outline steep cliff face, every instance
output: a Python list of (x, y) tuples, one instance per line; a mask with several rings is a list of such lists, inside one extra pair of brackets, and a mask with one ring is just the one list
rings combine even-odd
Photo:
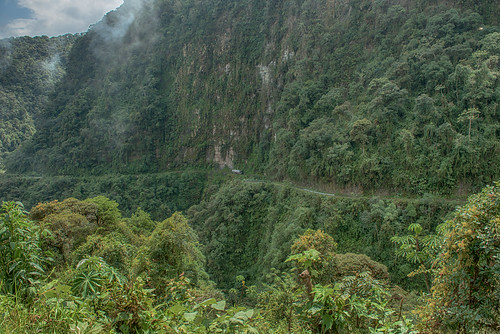
[[(37, 136), (9, 160), (10, 170), (54, 173), (150, 172), (195, 165), (241, 167), (257, 170), (279, 178), (308, 179), (344, 187), (359, 185), (365, 187), (381, 185), (413, 191), (442, 188), (452, 189), (465, 179), (487, 182), (500, 174), (491, 162), (498, 152), (498, 105), (494, 105), (498, 92), (498, 66), (493, 65), (499, 51), (490, 45), (498, 42), (498, 17), (479, 13), (499, 12), (498, 3), (485, 1), (480, 5), (443, 1), (296, 0), (292, 1), (277, 0), (209, 1), (137, 0), (129, 1), (94, 26), (76, 42), (69, 57), (67, 71), (37, 124)], [(463, 110), (480, 109), (484, 122), (474, 122), (471, 137), (469, 124), (458, 120)], [(482, 77), (489, 78), (484, 85), (487, 95), (469, 88)], [(429, 164), (428, 155), (439, 157), (439, 162)], [(477, 153), (486, 163), (477, 163)]]
[[(170, 1), (127, 1), (122, 7), (108, 15), (77, 41), (69, 57), (67, 77), (60, 83), (37, 125), (38, 135), (27, 150), (38, 157), (31, 162), (25, 161), (21, 167), (47, 173), (76, 172), (100, 166), (104, 169), (115, 167), (119, 170), (153, 171), (189, 163), (202, 164), (214, 162), (220, 165), (233, 165), (236, 154), (247, 150), (247, 137), (258, 136), (261, 120), (257, 109), (261, 85), (257, 72), (258, 61), (243, 59), (247, 56), (234, 57), (233, 24), (237, 21), (231, 9), (224, 4), (183, 3)], [(241, 39), (245, 33), (240, 28), (237, 33)], [(240, 40), (250, 50), (254, 46)]]
[(220, 2), (129, 1), (116, 11), (109, 14), (77, 42), (70, 56), (67, 76), (50, 102), (38, 127), (39, 132), (34, 145), (41, 158), (33, 168), (41, 172), (74, 171), (101, 166), (107, 170), (112, 165), (121, 170), (159, 170), (186, 164), (215, 164), (222, 167), (244, 162), (261, 140), (263, 130), (271, 127), (273, 110), (284, 79), (277, 71), (293, 59), (294, 53), (278, 34), (280, 30), (293, 28), (293, 14), (285, 28), (282, 23), (288, 15), (282, 8), (270, 8), (271, 4), (262, 1)]

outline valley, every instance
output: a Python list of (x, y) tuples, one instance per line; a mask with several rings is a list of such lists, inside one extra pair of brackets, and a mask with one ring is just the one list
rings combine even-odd
[(498, 258), (500, 253), (500, 6), (496, 0), (467, 1), (421, 0), (127, 0), (81, 34), (0, 39), (0, 332), (17, 333), (419, 333), (495, 333), (500, 331)]

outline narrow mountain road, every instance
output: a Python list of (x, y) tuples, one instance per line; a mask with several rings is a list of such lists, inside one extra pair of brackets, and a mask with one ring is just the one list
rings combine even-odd
[(320, 195), (329, 196), (336, 196), (336, 195), (332, 193), (328, 193), (322, 192), (317, 191), (304, 188), (298, 188), (298, 189), (308, 192)]
[[(328, 196), (332, 197), (333, 196), (337, 196), (333, 193), (322, 192), (306, 188), (301, 187), (290, 183), (286, 183), (288, 185), (293, 188), (315, 194), (319, 195)], [(243, 179), (243, 182), (250, 183), (268, 183), (270, 184), (283, 186), (285, 184), (284, 183), (268, 181), (260, 179)]]
[[(398, 195), (376, 194), (357, 194), (333, 193), (323, 192), (307, 188), (289, 182), (283, 183), (285, 182), (268, 181), (264, 179), (256, 178), (254, 179), (243, 179), (243, 182), (250, 183), (262, 183), (271, 184), (277, 186), (288, 186), (294, 189), (307, 192), (318, 195), (322, 196), (344, 198), (374, 198), (385, 199), (390, 200), (395, 199), (403, 201), (409, 201), (417, 199), (423, 197), (406, 197)], [(438, 201), (450, 203), (454, 203), (457, 205), (462, 205), (466, 200), (466, 198), (459, 197), (455, 198), (436, 197), (433, 201)]]

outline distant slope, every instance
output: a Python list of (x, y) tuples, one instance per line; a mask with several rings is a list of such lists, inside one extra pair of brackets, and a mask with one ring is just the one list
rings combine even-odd
[(365, 254), (389, 267), (393, 281), (408, 288), (411, 283), (406, 275), (412, 270), (408, 263), (394, 257), (394, 245), (390, 240), (392, 236), (405, 234), (409, 225), (417, 222), (430, 232), (460, 203), (445, 201), (438, 198), (420, 199), (365, 197), (324, 196), (304, 191), (301, 189), (277, 183), (249, 183), (236, 180), (226, 183), (210, 196), (188, 210), (189, 219), (197, 231), (207, 259), (207, 271), (220, 288), (229, 289), (234, 285), (234, 278), (242, 274), (250, 284), (261, 283), (274, 269), (285, 270), (284, 262), (290, 254), (290, 247), (296, 237), (309, 229), (321, 229), (331, 235), (338, 244), (338, 253), (352, 252)]
[(54, 86), (64, 75), (66, 56), (76, 36), (72, 34), (53, 38), (43, 37), (27, 37), (4, 39), (0, 40), (0, 160), (2, 153), (13, 151), (24, 141), (30, 138), (35, 131), (34, 120), (38, 115), (47, 102), (49, 94), (53, 91)]
[(500, 73), (498, 65), (500, 35), (498, 2), (487, 0), (474, 5), (467, 1), (378, 1), (284, 0), (198, 1), (148, 0), (126, 2), (77, 40), (69, 56), (67, 72), (36, 125), (38, 132), (30, 143), (11, 157), (8, 166), (11, 172), (35, 172), (49, 174), (84, 174), (157, 172), (187, 166), (229, 166), (255, 170), (274, 178), (329, 183), (338, 188), (383, 189), (417, 193), (434, 192), (447, 193), (478, 188), (500, 176), (500, 103)]

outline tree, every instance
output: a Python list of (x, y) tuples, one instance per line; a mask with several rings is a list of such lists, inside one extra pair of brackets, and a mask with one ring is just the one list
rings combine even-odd
[(129, 221), (132, 229), (135, 233), (143, 234), (147, 236), (154, 230), (155, 226), (155, 222), (151, 219), (150, 215), (139, 207), (138, 207), (135, 213), (133, 213)]
[(97, 205), (97, 225), (103, 228), (107, 231), (113, 231), (113, 230), (117, 223), (121, 218), (121, 213), (118, 207), (118, 203), (103, 196), (98, 196), (85, 200), (87, 201), (96, 205)]
[(47, 231), (28, 220), (27, 215), (23, 208), (22, 204), (13, 202), (4, 202), (1, 207), (0, 212), (0, 292), (14, 295), (20, 298), (33, 297), (41, 278), (45, 274), (44, 265), (50, 260), (42, 250), (41, 245), (41, 236), (48, 233)]
[[(383, 333), (382, 328), (389, 330), (401, 329), (412, 325), (404, 319), (394, 317), (396, 312), (389, 307), (389, 294), (386, 284), (388, 276), (386, 267), (372, 260), (366, 255), (349, 253), (343, 254), (335, 254), (337, 244), (332, 237), (320, 230), (309, 230), (297, 238), (291, 248), (292, 255), (286, 261), (295, 261), (298, 271), (305, 269), (299, 276), (304, 284), (308, 298), (308, 302), (303, 303), (304, 310), (302, 316), (305, 315), (313, 332), (330, 333), (352, 333), (361, 330), (376, 329)], [(380, 281), (374, 277), (381, 278)]]
[(44, 220), (47, 216), (52, 214), (69, 213), (78, 214), (84, 216), (89, 222), (93, 223), (97, 223), (97, 208), (96, 204), (86, 201), (81, 201), (77, 199), (73, 198), (68, 198), (60, 202), (56, 200), (49, 202), (43, 203), (39, 203), (31, 209), (30, 214), (30, 218), (36, 221), (40, 221)]
[(331, 271), (334, 266), (334, 257), (337, 244), (331, 236), (321, 230), (316, 230), (308, 229), (307, 231), (296, 239), (291, 248), (291, 255), (287, 261), (296, 261), (299, 272), (303, 270), (308, 270), (314, 279), (322, 281), (328, 280), (331, 276)]
[(468, 121), (468, 139), (470, 142), (471, 136), (471, 131), (472, 121), (475, 120), (479, 118), (480, 112), (477, 108), (473, 107), (469, 108), (461, 113), (459, 116), (458, 120), (461, 121)]
[(498, 260), (500, 253), (500, 183), (498, 182), (493, 186), (486, 187), (479, 193), (470, 197), (465, 205), (457, 209), (453, 218), (445, 223), (442, 234), (444, 241), (441, 252), (435, 260), (434, 265), (437, 269), (434, 279), (431, 294), (421, 312), (424, 330), (431, 332), (442, 332), (449, 329), (462, 333), (475, 333), (489, 330), (493, 332), (500, 330), (500, 264)]
[(198, 239), (196, 234), (193, 229), (189, 226), (188, 221), (181, 213), (176, 212), (169, 218), (159, 223), (149, 238), (147, 245), (147, 249), (148, 257), (151, 262), (151, 268), (145, 268), (151, 270), (153, 280), (160, 280), (173, 277), (178, 276), (184, 272), (188, 278), (196, 280), (204, 280), (208, 277), (203, 268), (205, 259), (198, 246)]
[(74, 264), (76, 264), (83, 259), (90, 256), (102, 258), (106, 263), (115, 268), (124, 274), (129, 274), (131, 266), (131, 259), (136, 250), (133, 246), (122, 241), (119, 235), (110, 233), (104, 236), (96, 234), (88, 236), (86, 242), (82, 244), (72, 252), (72, 259)]
[(417, 274), (423, 274), (427, 290), (430, 291), (430, 281), (429, 276), (432, 262), (437, 252), (437, 248), (440, 244), (440, 238), (436, 235), (431, 234), (429, 235), (422, 235), (423, 227), (417, 223), (413, 223), (407, 228), (414, 234), (405, 236), (395, 236), (390, 240), (400, 247), (396, 250), (396, 255), (405, 257), (408, 261), (419, 264), (419, 268), (408, 275), (413, 276)]
[(368, 142), (369, 137), (368, 136), (368, 132), (372, 126), (372, 122), (369, 120), (365, 118), (363, 118), (363, 119), (355, 121), (349, 133), (352, 140), (355, 142), (359, 143), (362, 148), (363, 154), (365, 151), (365, 146)]
[(97, 205), (86, 201), (81, 201), (74, 198), (69, 198), (60, 202), (56, 200), (45, 203), (40, 203), (30, 210), (30, 218), (36, 221), (41, 225), (46, 227), (51, 233), (51, 237), (43, 239), (43, 247), (48, 248), (54, 252), (55, 266), (66, 264), (71, 262), (72, 252), (85, 242), (88, 236), (94, 233), (97, 228)]

